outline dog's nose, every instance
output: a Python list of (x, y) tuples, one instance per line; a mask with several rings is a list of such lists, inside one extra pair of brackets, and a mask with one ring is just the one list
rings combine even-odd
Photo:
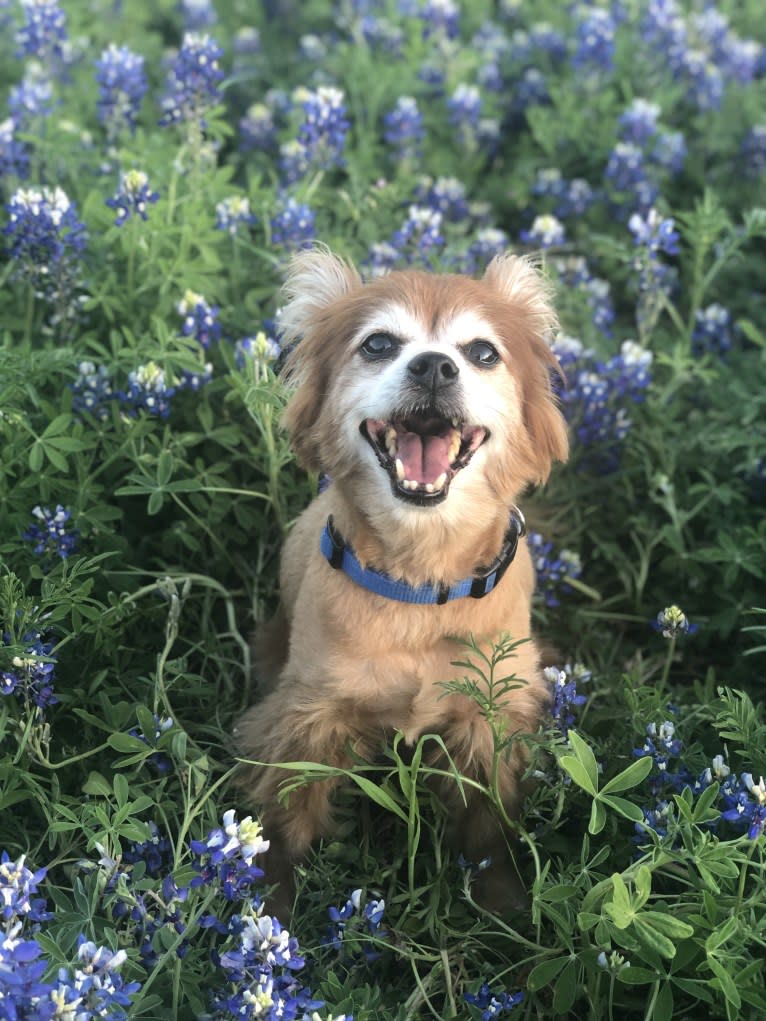
[(413, 382), (433, 393), (445, 389), (450, 386), (456, 381), (459, 371), (457, 364), (447, 355), (439, 352), (426, 352), (418, 355), (410, 361), (407, 367), (408, 375)]

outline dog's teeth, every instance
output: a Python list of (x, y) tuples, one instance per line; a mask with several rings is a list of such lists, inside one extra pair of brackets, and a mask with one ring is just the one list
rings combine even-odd
[(395, 468), (397, 476), (397, 479), (401, 482), (405, 479), (405, 472), (403, 463), (400, 458), (396, 458), (395, 464)]
[(450, 462), (454, 461), (458, 455), (462, 441), (460, 433), (458, 431), (454, 431), (452, 435), (449, 451), (449, 458)]
[(389, 427), (385, 433), (385, 441), (387, 450), (390, 456), (394, 457), (396, 453), (396, 431), (393, 427)]
[(426, 492), (431, 493), (435, 491), (433, 483), (426, 483), (425, 488)]
[(443, 472), (438, 478), (434, 481), (433, 486), (434, 491), (439, 490), (443, 488), (447, 481), (447, 474)]
[(455, 416), (451, 418), (451, 424), (456, 430), (458, 427), (459, 419)]

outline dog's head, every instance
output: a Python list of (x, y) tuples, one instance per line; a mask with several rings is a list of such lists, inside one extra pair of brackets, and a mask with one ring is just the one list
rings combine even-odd
[(355, 270), (325, 249), (316, 249), (294, 256), (285, 286), (286, 302), (280, 322), (285, 342), (297, 342), (287, 363), (287, 378), (296, 388), (284, 416), (296, 453), (307, 468), (328, 473), (337, 483), (354, 486), (362, 505), (388, 506), (393, 512), (462, 507), (463, 515), (475, 501), (511, 503), (525, 485), (546, 480), (553, 461), (567, 459), (567, 429), (551, 388), (551, 375), (560, 369), (544, 337), (556, 324), (545, 281), (527, 259), (511, 256), (495, 258), (480, 281), (459, 275), (401, 271), (363, 283)]

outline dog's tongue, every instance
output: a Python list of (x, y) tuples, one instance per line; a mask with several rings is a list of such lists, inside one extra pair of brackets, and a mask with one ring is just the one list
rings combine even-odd
[(444, 473), (448, 471), (450, 466), (449, 453), (451, 442), (451, 432), (441, 435), (424, 435), (399, 429), (397, 429), (397, 456), (403, 462), (405, 479), (415, 481), (423, 485), (434, 482)]

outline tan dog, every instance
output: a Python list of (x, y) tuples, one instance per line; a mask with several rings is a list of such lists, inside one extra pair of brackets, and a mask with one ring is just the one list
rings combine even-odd
[[(331, 475), (332, 483), (298, 519), (284, 547), (281, 576), (282, 611), (268, 633), (283, 647), (270, 649), (266, 659), (279, 675), (262, 680), (277, 686), (238, 723), (237, 740), (244, 757), (266, 763), (306, 760), (348, 766), (350, 751), (374, 759), (384, 737), (400, 730), (410, 743), (425, 733), (439, 733), (461, 773), (488, 782), (495, 749), (491, 729), (475, 701), (462, 694), (447, 694), (439, 683), (464, 676), (452, 663), (467, 654), (453, 639), (473, 637), (487, 651), (500, 637), (528, 638), (534, 571), (514, 503), (526, 486), (546, 480), (553, 461), (567, 459), (567, 431), (549, 380), (559, 367), (544, 338), (556, 324), (544, 280), (526, 259), (510, 256), (494, 259), (481, 280), (413, 271), (394, 272), (364, 284), (353, 268), (323, 249), (295, 255), (288, 274), (282, 324), (285, 342), (297, 342), (287, 366), (288, 379), (296, 388), (283, 417), (296, 453), (305, 467)], [(292, 864), (301, 859), (316, 838), (330, 831), (333, 780), (311, 783), (291, 793), (287, 805), (278, 804), (279, 787), (291, 774), (270, 766), (245, 765), (240, 778), (250, 800), (261, 807), (265, 834), (272, 842), (265, 878), (280, 881), (283, 910), (291, 897)], [(478, 896), (500, 911), (519, 899), (506, 841), (487, 799), (469, 792), (466, 806), (452, 781), (439, 791), (451, 804), (455, 845), (470, 861), (492, 856), (494, 865), (480, 875)], [(535, 644), (530, 640), (520, 646), (509, 668), (527, 683), (503, 696), (506, 733), (534, 732), (548, 697)], [(521, 741), (502, 759), (498, 782), (508, 813), (517, 813), (526, 754)]]

